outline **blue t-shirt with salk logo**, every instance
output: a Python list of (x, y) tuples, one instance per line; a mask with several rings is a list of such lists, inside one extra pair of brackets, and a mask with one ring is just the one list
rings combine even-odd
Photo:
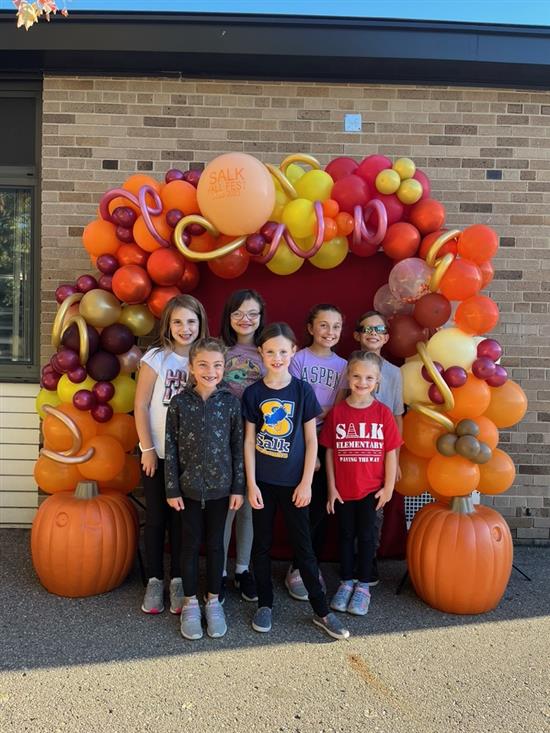
[(256, 481), (285, 486), (297, 486), (302, 479), (305, 455), (304, 424), (318, 416), (322, 411), (311, 385), (292, 376), (290, 383), (282, 389), (274, 389), (267, 387), (262, 379), (251, 385), (245, 390), (242, 400), (242, 412), (245, 420), (256, 425)]

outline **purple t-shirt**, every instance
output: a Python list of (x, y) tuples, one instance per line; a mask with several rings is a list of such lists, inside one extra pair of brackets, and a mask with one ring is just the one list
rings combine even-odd
[[(347, 361), (332, 352), (328, 357), (317, 356), (308, 348), (304, 348), (296, 353), (291, 362), (289, 369), (291, 374), (311, 385), (319, 403), (324, 412), (332, 408), (339, 390), (345, 390), (348, 386), (346, 373)], [(317, 417), (317, 428), (320, 429), (323, 419)]]
[(257, 348), (255, 345), (244, 345), (238, 343), (228, 349), (226, 358), (224, 378), (231, 392), (237, 397), (241, 399), (245, 389), (265, 375), (265, 370), (263, 363)]

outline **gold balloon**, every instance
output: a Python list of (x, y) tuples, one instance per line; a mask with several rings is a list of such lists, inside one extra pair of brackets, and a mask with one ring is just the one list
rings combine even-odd
[(278, 246), (274, 257), (265, 266), (276, 275), (288, 275), (292, 274), (301, 268), (305, 260), (292, 252), (286, 243), (281, 241)]
[(149, 309), (146, 305), (128, 305), (123, 307), (119, 317), (118, 322), (128, 327), (134, 336), (140, 337), (148, 335), (153, 329), (155, 325), (155, 318)]
[(134, 345), (126, 352), (117, 356), (121, 367), (121, 374), (130, 374), (137, 371), (142, 355), (142, 353), (138, 346)]
[(309, 260), (311, 264), (321, 269), (331, 269), (336, 267), (344, 261), (348, 253), (349, 247), (347, 237), (336, 237), (331, 240), (324, 243), (316, 254)]
[(113, 324), (118, 321), (121, 313), (121, 305), (117, 298), (112, 293), (98, 288), (88, 291), (83, 297), (80, 303), (80, 314), (83, 316), (87, 323), (93, 326), (102, 328)]
[(113, 397), (109, 402), (115, 413), (126, 413), (134, 410), (134, 403), (136, 383), (131, 377), (125, 374), (121, 374), (111, 381), (115, 389), (115, 393)]

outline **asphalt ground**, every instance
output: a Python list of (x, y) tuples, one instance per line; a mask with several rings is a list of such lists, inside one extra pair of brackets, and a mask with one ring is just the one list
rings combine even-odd
[[(46, 593), (35, 576), (30, 559), (28, 530), (1, 530), (0, 537), (1, 598), (0, 659), (0, 728), (1, 732), (139, 733), (229, 731), (329, 733), (547, 733), (550, 729), (550, 548), (516, 547), (515, 563), (533, 579), (529, 582), (515, 570), (498, 609), (482, 616), (457, 616), (438, 613), (419, 600), (408, 581), (399, 595), (394, 594), (406, 567), (403, 561), (380, 562), (381, 583), (373, 592), (371, 609), (365, 618), (346, 617), (352, 635), (349, 641), (333, 641), (312, 624), (309, 604), (291, 600), (282, 586), (287, 564), (275, 563), (276, 594), (273, 631), (269, 634), (256, 634), (249, 625), (256, 605), (245, 602), (231, 589), (225, 605), (229, 629), (225, 638), (189, 642), (180, 637), (178, 619), (167, 611), (156, 618), (140, 612), (143, 588), (136, 565), (126, 583), (111, 593), (84, 599), (66, 599)], [(336, 589), (337, 565), (325, 564), (322, 568), (330, 590)]]

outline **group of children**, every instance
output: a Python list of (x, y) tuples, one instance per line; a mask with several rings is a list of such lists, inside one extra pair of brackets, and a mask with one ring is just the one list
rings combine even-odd
[[(310, 343), (298, 352), (295, 334), (286, 323), (265, 324), (265, 302), (255, 290), (238, 290), (229, 297), (222, 315), (220, 338), (210, 338), (205, 308), (191, 295), (176, 296), (167, 305), (161, 318), (159, 339), (142, 358), (136, 391), (135, 410), (146, 502), (145, 545), (149, 578), (141, 610), (153, 614), (164, 611), (163, 557), (166, 528), (171, 546), (170, 612), (180, 615), (181, 634), (187, 639), (200, 639), (203, 633), (198, 591), (199, 549), (204, 539), (207, 580), (204, 611), (208, 636), (221, 638), (228, 630), (223, 607), (229, 543), (235, 522), (236, 546), (235, 586), (245, 600), (258, 603), (251, 625), (258, 633), (272, 630), (273, 592), (270, 557), (277, 506), (282, 512), (295, 555), (284, 582), (292, 598), (311, 602), (314, 622), (333, 638), (346, 639), (350, 634), (333, 610), (364, 616), (369, 609), (370, 587), (378, 581), (375, 556), (379, 537), (379, 511), (391, 498), (397, 476), (403, 407), (399, 369), (380, 357), (380, 350), (389, 338), (385, 318), (371, 310), (358, 320), (353, 335), (361, 347), (346, 360), (333, 353), (342, 333), (343, 315), (334, 304), (320, 304), (311, 309), (306, 326)], [(318, 561), (323, 545), (327, 515), (337, 514), (340, 533), (340, 584), (329, 604)]]

